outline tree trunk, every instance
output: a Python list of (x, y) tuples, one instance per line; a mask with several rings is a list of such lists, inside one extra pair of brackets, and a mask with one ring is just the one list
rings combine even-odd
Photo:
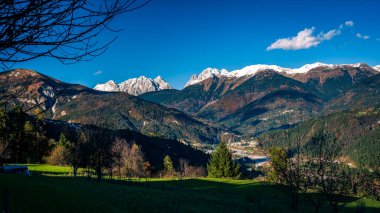
[(97, 161), (96, 171), (97, 175), (97, 179), (98, 181), (101, 180), (102, 176), (102, 168), (100, 156)]
[(78, 166), (75, 162), (73, 165), (73, 176), (76, 177), (77, 175)]
[(2, 213), (9, 213), (9, 194), (7, 189), (4, 189), (3, 194), (3, 202)]

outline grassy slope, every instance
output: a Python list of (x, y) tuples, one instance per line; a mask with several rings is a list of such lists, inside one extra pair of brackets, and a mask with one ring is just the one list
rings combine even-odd
[[(93, 181), (88, 181), (84, 178), (75, 178), (64, 176), (70, 169), (63, 167), (55, 167), (43, 165), (39, 166), (28, 165), (34, 175), (30, 177), (0, 174), (0, 190), (7, 188), (10, 195), (10, 212), (132, 212), (289, 212), (289, 205), (280, 187), (266, 183), (243, 180), (217, 179), (194, 179), (184, 180), (182, 191), (180, 187), (180, 182), (168, 179), (151, 179), (147, 182), (129, 184), (124, 181), (101, 182)], [(375, 212), (380, 206), (380, 202), (365, 200), (365, 205)], [(53, 176), (41, 175), (42, 173), (61, 174)], [(354, 211), (356, 208), (347, 208), (346, 211)], [(312, 208), (304, 207), (306, 211), (312, 211)]]

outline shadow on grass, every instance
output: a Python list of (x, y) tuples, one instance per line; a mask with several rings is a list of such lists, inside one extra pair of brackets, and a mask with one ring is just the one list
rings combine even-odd
[[(221, 179), (207, 179), (163, 180), (140, 179), (126, 180), (103, 180), (99, 181), (85, 177), (47, 176), (40, 174), (29, 177), (0, 174), (0, 190), (8, 189), (10, 193), (10, 205), (12, 212), (139, 212), (290, 212), (288, 200), (285, 194), (285, 187), (268, 183), (248, 181)], [(301, 207), (300, 212), (314, 212), (314, 208), (306, 203)], [(355, 212), (357, 207), (347, 208), (342, 208), (343, 212)], [(328, 205), (324, 203), (320, 212), (331, 211)], [(376, 212), (380, 209), (366, 207), (364, 212)]]

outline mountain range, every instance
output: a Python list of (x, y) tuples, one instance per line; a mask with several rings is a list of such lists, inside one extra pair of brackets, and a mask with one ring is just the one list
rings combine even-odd
[[(120, 84), (111, 81), (106, 84), (96, 86), (97, 90), (76, 84), (69, 84), (34, 71), (26, 69), (17, 69), (0, 73), (0, 90), (4, 97), (10, 97), (16, 94), (17, 98), (7, 102), (7, 108), (18, 105), (22, 107), (32, 115), (37, 108), (43, 112), (45, 119), (62, 122), (75, 127), (79, 125), (92, 126), (111, 131), (123, 131), (134, 132), (145, 137), (144, 141), (154, 141), (171, 140), (172, 142), (160, 145), (160, 157), (174, 147), (185, 149), (192, 153), (193, 148), (204, 150), (208, 150), (221, 141), (229, 142), (258, 140), (270, 144), (278, 144), (283, 129), (297, 132), (297, 128), (315, 132), (308, 124), (316, 120), (320, 127), (329, 115), (336, 123), (340, 118), (352, 120), (351, 131), (344, 131), (345, 137), (337, 137), (341, 142), (352, 137), (349, 159), (371, 165), (378, 161), (363, 160), (360, 156), (353, 154), (356, 146), (368, 153), (373, 153), (359, 145), (370, 134), (378, 134), (368, 130), (378, 123), (377, 110), (372, 109), (380, 104), (380, 81), (379, 66), (371, 67), (364, 63), (333, 65), (316, 63), (306, 65), (294, 70), (272, 65), (252, 65), (239, 70), (231, 71), (208, 68), (198, 75), (193, 75), (182, 90), (173, 89), (160, 77), (153, 79), (142, 77), (128, 80)], [(371, 117), (356, 118), (356, 113), (371, 112)], [(338, 130), (330, 134), (344, 134)], [(343, 117), (338, 113), (347, 112)], [(174, 141), (182, 146), (173, 145)]]
[(141, 98), (173, 108), (199, 118), (217, 123), (241, 135), (256, 136), (269, 130), (289, 128), (307, 120), (312, 117), (319, 116), (331, 111), (336, 106), (336, 110), (345, 108), (346, 104), (343, 98), (361, 82), (379, 74), (378, 70), (364, 63), (332, 65), (319, 63), (305, 65), (297, 69), (289, 69), (271, 65), (253, 65), (231, 72), (208, 68), (198, 75), (193, 75), (183, 90), (170, 90), (151, 92), (140, 95)]
[(142, 77), (131, 79), (119, 84), (110, 81), (106, 84), (96, 86), (97, 90), (91, 89), (81, 85), (68, 84), (31, 70), (19, 69), (1, 73), (0, 78), (2, 91), (9, 92), (25, 89), (25, 93), (22, 98), (18, 98), (15, 104), (22, 105), (26, 108), (38, 104), (41, 109), (46, 111), (45, 116), (50, 119), (60, 120), (72, 123), (95, 125), (102, 128), (115, 129), (127, 129), (149, 136), (176, 140), (197, 147), (203, 147), (215, 144), (222, 140), (227, 141), (256, 137), (263, 133), (273, 130), (290, 128), (310, 119), (343, 110), (358, 107), (370, 106), (380, 101), (379, 75), (378, 66), (371, 67), (364, 63), (332, 65), (320, 63), (316, 63), (303, 66), (297, 69), (290, 69), (272, 65), (252, 65), (236, 71), (219, 70), (208, 68), (198, 75), (193, 75), (182, 91), (174, 89), (160, 77), (153, 79)]
[[(276, 65), (270, 65), (260, 64), (247, 66), (239, 70), (235, 70), (230, 72), (225, 69), (207, 68), (197, 75), (197, 74), (192, 75), (184, 87), (196, 84), (213, 77), (217, 77), (238, 78), (252, 76), (261, 71), (266, 70), (273, 70), (287, 76), (294, 76), (295, 79), (303, 81), (297, 78), (302, 78), (303, 74), (307, 73), (316, 68), (322, 68), (337, 69), (347, 67), (354, 67), (369, 66), (364, 63), (350, 64), (340, 64), (336, 65), (317, 62), (313, 64), (307, 64), (299, 68), (294, 69), (281, 67)], [(96, 90), (110, 92), (119, 92), (117, 91), (125, 92), (132, 95), (140, 95), (148, 92), (152, 92), (170, 89), (174, 88), (160, 76), (153, 79), (143, 76), (136, 78), (132, 78), (118, 84), (114, 80), (110, 80), (102, 84), (98, 84), (93, 88)], [(371, 68), (380, 72), (380, 64)]]
[(109, 81), (103, 84), (98, 84), (93, 88), (96, 90), (110, 92), (125, 92), (132, 95), (139, 95), (147, 92), (164, 90), (167, 89), (172, 89), (172, 86), (165, 81), (161, 76), (158, 76), (154, 79), (148, 78), (144, 76), (140, 76), (139, 78), (135, 78), (129, 79), (119, 84), (117, 84), (112, 80)]
[[(219, 70), (215, 68), (208, 68), (204, 70), (198, 75), (195, 74), (191, 76), (190, 80), (185, 84), (185, 87), (198, 83), (206, 79), (213, 77), (220, 77), (222, 76), (232, 78), (237, 78), (256, 75), (255, 74), (258, 72), (265, 70), (273, 70), (282, 74), (292, 76), (290, 75), (304, 74), (316, 68), (327, 68), (331, 69), (336, 68), (355, 67), (368, 66), (368, 65), (364, 63), (348, 64), (340, 64), (336, 65), (332, 64), (326, 64), (318, 62), (311, 64), (307, 64), (299, 68), (292, 69), (290, 68), (285, 68), (275, 65), (270, 65), (260, 64), (247, 66), (239, 70), (235, 70), (230, 72), (225, 69)], [(380, 65), (372, 67), (372, 68), (380, 72)]]

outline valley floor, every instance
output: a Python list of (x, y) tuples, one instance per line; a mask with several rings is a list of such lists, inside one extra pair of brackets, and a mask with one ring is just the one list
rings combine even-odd
[[(4, 191), (7, 190), (8, 194), (10, 212), (289, 212), (289, 202), (286, 198), (283, 187), (267, 183), (248, 180), (214, 179), (208, 178), (179, 180), (175, 179), (155, 179), (126, 181), (108, 180), (98, 181), (80, 177), (74, 178), (67, 175), (70, 169), (66, 167), (56, 167), (44, 165), (28, 165), (32, 173), (32, 177), (7, 174), (0, 174), (0, 201), (4, 200)], [(380, 208), (380, 202), (366, 199), (358, 203), (351, 203), (342, 212), (355, 212), (358, 204), (366, 207), (365, 212), (378, 212)], [(303, 205), (300, 212), (313, 212), (314, 210), (311, 205)], [(326, 203), (322, 212), (331, 211)], [(3, 201), (0, 205), (2, 210)]]

